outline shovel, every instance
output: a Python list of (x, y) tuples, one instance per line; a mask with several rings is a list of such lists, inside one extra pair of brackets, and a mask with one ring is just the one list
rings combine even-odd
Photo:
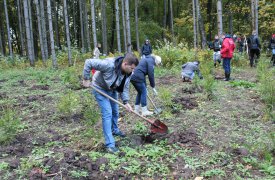
[(161, 108), (157, 108), (155, 104), (151, 98), (150, 97), (148, 91), (147, 92), (147, 96), (150, 101), (154, 107), (155, 108), (154, 112), (155, 114), (159, 114), (163, 111), (162, 110)]
[[(159, 120), (152, 120), (140, 115), (140, 114), (137, 113), (132, 110), (129, 111), (131, 112), (138, 116), (146, 121), (151, 124), (151, 125), (150, 129), (151, 133), (167, 133), (168, 131), (168, 127), (163, 123)], [(117, 100), (113, 98), (101, 91), (96, 88), (97, 87), (92, 86), (92, 89), (109, 99), (123, 107), (128, 110), (126, 106)]]

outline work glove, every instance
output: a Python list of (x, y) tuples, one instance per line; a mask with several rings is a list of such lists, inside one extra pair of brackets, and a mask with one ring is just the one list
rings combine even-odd
[(83, 80), (82, 82), (82, 86), (86, 88), (90, 87), (90, 80)]
[(128, 111), (133, 111), (131, 105), (128, 103), (126, 103), (125, 106)]
[(154, 88), (153, 87), (153, 92), (156, 97), (158, 94), (157, 90)]

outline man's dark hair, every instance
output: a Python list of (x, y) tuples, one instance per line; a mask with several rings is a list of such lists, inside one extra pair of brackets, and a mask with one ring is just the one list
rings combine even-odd
[(128, 66), (129, 65), (135, 64), (136, 67), (139, 63), (138, 58), (132, 53), (127, 53), (125, 56), (123, 61), (126, 62), (127, 62)]

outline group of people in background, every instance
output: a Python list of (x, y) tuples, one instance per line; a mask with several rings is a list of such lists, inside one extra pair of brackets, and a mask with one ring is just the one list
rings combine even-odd
[[(94, 50), (92, 59), (87, 59), (84, 64), (83, 75), (84, 78), (82, 83), (84, 87), (93, 87), (92, 93), (98, 103), (101, 110), (103, 133), (104, 134), (106, 150), (111, 153), (119, 151), (115, 144), (114, 136), (125, 137), (125, 134), (118, 128), (119, 109), (118, 104), (106, 96), (107, 95), (116, 100), (121, 97), (124, 107), (143, 116), (149, 116), (153, 114), (153, 112), (149, 111), (147, 104), (147, 92), (146, 76), (148, 76), (150, 84), (155, 95), (158, 94), (155, 87), (154, 70), (155, 67), (161, 65), (161, 57), (152, 54), (152, 48), (149, 40), (146, 39), (141, 49), (141, 61), (132, 53), (128, 53), (123, 56), (101, 60), (99, 58), (100, 54), (100, 43)], [(231, 61), (235, 48), (235, 43), (239, 43), (239, 52), (243, 52), (243, 49), (246, 45), (246, 37), (242, 38), (243, 37), (232, 36), (228, 34), (221, 34), (220, 36), (216, 35), (211, 47), (214, 51), (213, 56), (214, 65), (215, 67), (222, 62), (225, 75), (225, 81), (229, 81), (231, 72)], [(193, 62), (188, 62), (182, 65), (181, 77), (184, 82), (192, 82), (196, 72), (201, 80), (203, 78), (199, 68), (200, 62), (197, 60)], [(253, 67), (257, 60), (254, 62), (256, 55), (259, 59), (261, 45), (255, 31), (253, 31), (252, 36), (247, 39), (247, 45), (249, 49), (250, 61), (250, 66)], [(129, 103), (129, 86), (131, 82), (137, 92), (135, 102), (134, 111)], [(273, 34), (269, 45), (272, 50), (272, 61), (274, 66), (275, 60), (275, 34)], [(92, 69), (93, 71), (92, 84), (90, 78)]]
[[(215, 35), (215, 38), (213, 42), (208, 43), (210, 49), (213, 49), (213, 58), (215, 68), (219, 62), (220, 64), (223, 59), (223, 66), (225, 73), (225, 79), (226, 81), (230, 80), (230, 72), (231, 74), (230, 62), (233, 56), (236, 46), (238, 46), (238, 52), (242, 54), (242, 52), (246, 50), (249, 56), (249, 61), (250, 67), (254, 67), (257, 65), (261, 52), (261, 44), (258, 36), (257, 35), (255, 30), (254, 29), (251, 36), (247, 38), (244, 36), (237, 37), (235, 34), (232, 36), (228, 34)], [(275, 66), (275, 34), (273, 34), (270, 40), (269, 47), (272, 51), (271, 63)]]

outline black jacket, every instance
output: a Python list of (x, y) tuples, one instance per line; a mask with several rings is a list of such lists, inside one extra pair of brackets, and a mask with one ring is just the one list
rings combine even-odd
[(137, 82), (142, 83), (142, 82), (146, 83), (146, 79), (145, 77), (147, 74), (149, 79), (150, 85), (153, 89), (155, 86), (154, 73), (155, 59), (151, 56), (146, 56), (145, 58), (141, 59), (141, 60), (138, 65), (135, 69), (131, 77), (131, 82)]
[(145, 43), (142, 47), (142, 55), (150, 55), (152, 52), (152, 48), (150, 44), (149, 43), (147, 44)]
[(275, 49), (275, 38), (271, 38), (270, 41), (269, 48), (274, 49)]
[(261, 45), (258, 37), (254, 35), (253, 35), (249, 38), (248, 39), (248, 45), (249, 49), (257, 49), (261, 48)]

